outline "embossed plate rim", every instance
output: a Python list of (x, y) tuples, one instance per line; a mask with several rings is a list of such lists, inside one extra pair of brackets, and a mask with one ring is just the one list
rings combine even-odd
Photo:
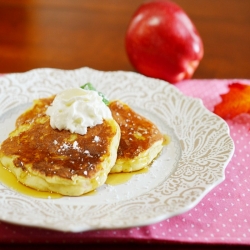
[[(224, 170), (233, 154), (234, 145), (229, 133), (229, 129), (225, 121), (213, 114), (204, 107), (201, 100), (185, 96), (172, 85), (161, 80), (149, 78), (134, 72), (116, 71), (104, 72), (85, 67), (73, 70), (65, 70), (46, 68), (32, 70), (27, 72), (10, 74), (0, 77), (0, 100), (1, 114), (12, 108), (24, 103), (30, 102), (36, 98), (51, 95), (51, 79), (53, 83), (54, 94), (64, 88), (75, 86), (90, 81), (101, 91), (114, 99), (118, 94), (121, 99), (131, 105), (139, 107), (143, 105), (144, 109), (154, 112), (172, 128), (180, 143), (182, 150), (180, 160), (174, 163), (176, 167), (169, 177), (166, 177), (165, 181), (146, 193), (132, 199), (103, 206), (98, 205), (93, 207), (93, 211), (87, 211), (89, 207), (82, 205), (58, 204), (56, 200), (44, 201), (27, 197), (23, 197), (0, 184), (0, 212), (0, 219), (12, 223), (58, 230), (75, 232), (100, 229), (124, 228), (151, 224), (185, 212), (192, 208), (212, 189), (225, 179)], [(219, 136), (223, 153), (213, 151), (210, 145), (206, 144), (206, 139), (216, 148), (215, 141)], [(7, 199), (14, 203), (19, 201), (22, 207), (18, 211), (11, 211), (11, 207), (3, 202)], [(25, 216), (25, 209), (30, 210), (29, 206), (37, 210), (36, 215)], [(204, 153), (204, 157), (191, 159), (190, 156), (194, 156), (194, 149)], [(209, 171), (212, 177), (206, 177)], [(208, 171), (204, 166), (207, 161)]]

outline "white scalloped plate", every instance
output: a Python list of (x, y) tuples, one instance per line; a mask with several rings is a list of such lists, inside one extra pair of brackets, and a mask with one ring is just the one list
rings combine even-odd
[(185, 96), (172, 85), (160, 80), (149, 78), (136, 73), (119, 71), (115, 72), (104, 72), (86, 68), (82, 68), (74, 70), (62, 70), (45, 68), (22, 73), (10, 74), (0, 77), (0, 142), (2, 142), (14, 128), (15, 118), (30, 105), (33, 99), (49, 96), (69, 87), (78, 87), (89, 81), (110, 99), (120, 99), (128, 104), (138, 112), (155, 122), (162, 132), (170, 135), (171, 140), (146, 173), (133, 176), (128, 182), (116, 186), (104, 185), (98, 189), (95, 195), (76, 197), (65, 197), (58, 199), (40, 199), (23, 195), (0, 183), (0, 220), (18, 224), (58, 230), (75, 232), (98, 229), (124, 228), (151, 224), (182, 213), (194, 207), (210, 190), (225, 179), (224, 169), (233, 155), (234, 145), (229, 135), (228, 125), (220, 118), (207, 110), (200, 100)]

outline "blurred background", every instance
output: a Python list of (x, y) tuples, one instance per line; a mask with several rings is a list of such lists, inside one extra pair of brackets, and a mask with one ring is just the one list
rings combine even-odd
[[(124, 40), (127, 27), (133, 13), (144, 1), (140, 0), (22, 0), (0, 0), (0, 73), (22, 72), (36, 68), (47, 67), (65, 69), (73, 69), (85, 66), (100, 70), (110, 71), (116, 70), (135, 71), (130, 63), (126, 54)], [(202, 38), (204, 45), (204, 57), (192, 78), (250, 78), (250, 0), (172, 0), (184, 9), (194, 23)]]

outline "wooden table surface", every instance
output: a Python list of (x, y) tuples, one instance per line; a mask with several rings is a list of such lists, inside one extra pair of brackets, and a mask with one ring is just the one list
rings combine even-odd
[[(127, 58), (124, 43), (125, 33), (130, 19), (133, 13), (144, 0), (21, 0), (0, 0), (0, 73), (21, 72), (36, 68), (47, 67), (66, 69), (72, 69), (86, 66), (100, 70), (116, 70), (135, 71)], [(175, 0), (186, 12), (195, 24), (204, 42), (204, 57), (192, 78), (250, 78), (250, 0), (212, 0), (208, 1), (198, 0)]]

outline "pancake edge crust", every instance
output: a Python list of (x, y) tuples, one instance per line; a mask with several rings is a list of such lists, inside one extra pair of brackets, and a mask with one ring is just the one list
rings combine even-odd
[(130, 172), (132, 172), (137, 171), (149, 166), (153, 161), (155, 159), (156, 159), (161, 152), (163, 148), (163, 140), (159, 140), (154, 143), (151, 147), (146, 150), (142, 152), (137, 156), (131, 159), (121, 158), (117, 159), (114, 166), (112, 168), (110, 172), (111, 173)]

